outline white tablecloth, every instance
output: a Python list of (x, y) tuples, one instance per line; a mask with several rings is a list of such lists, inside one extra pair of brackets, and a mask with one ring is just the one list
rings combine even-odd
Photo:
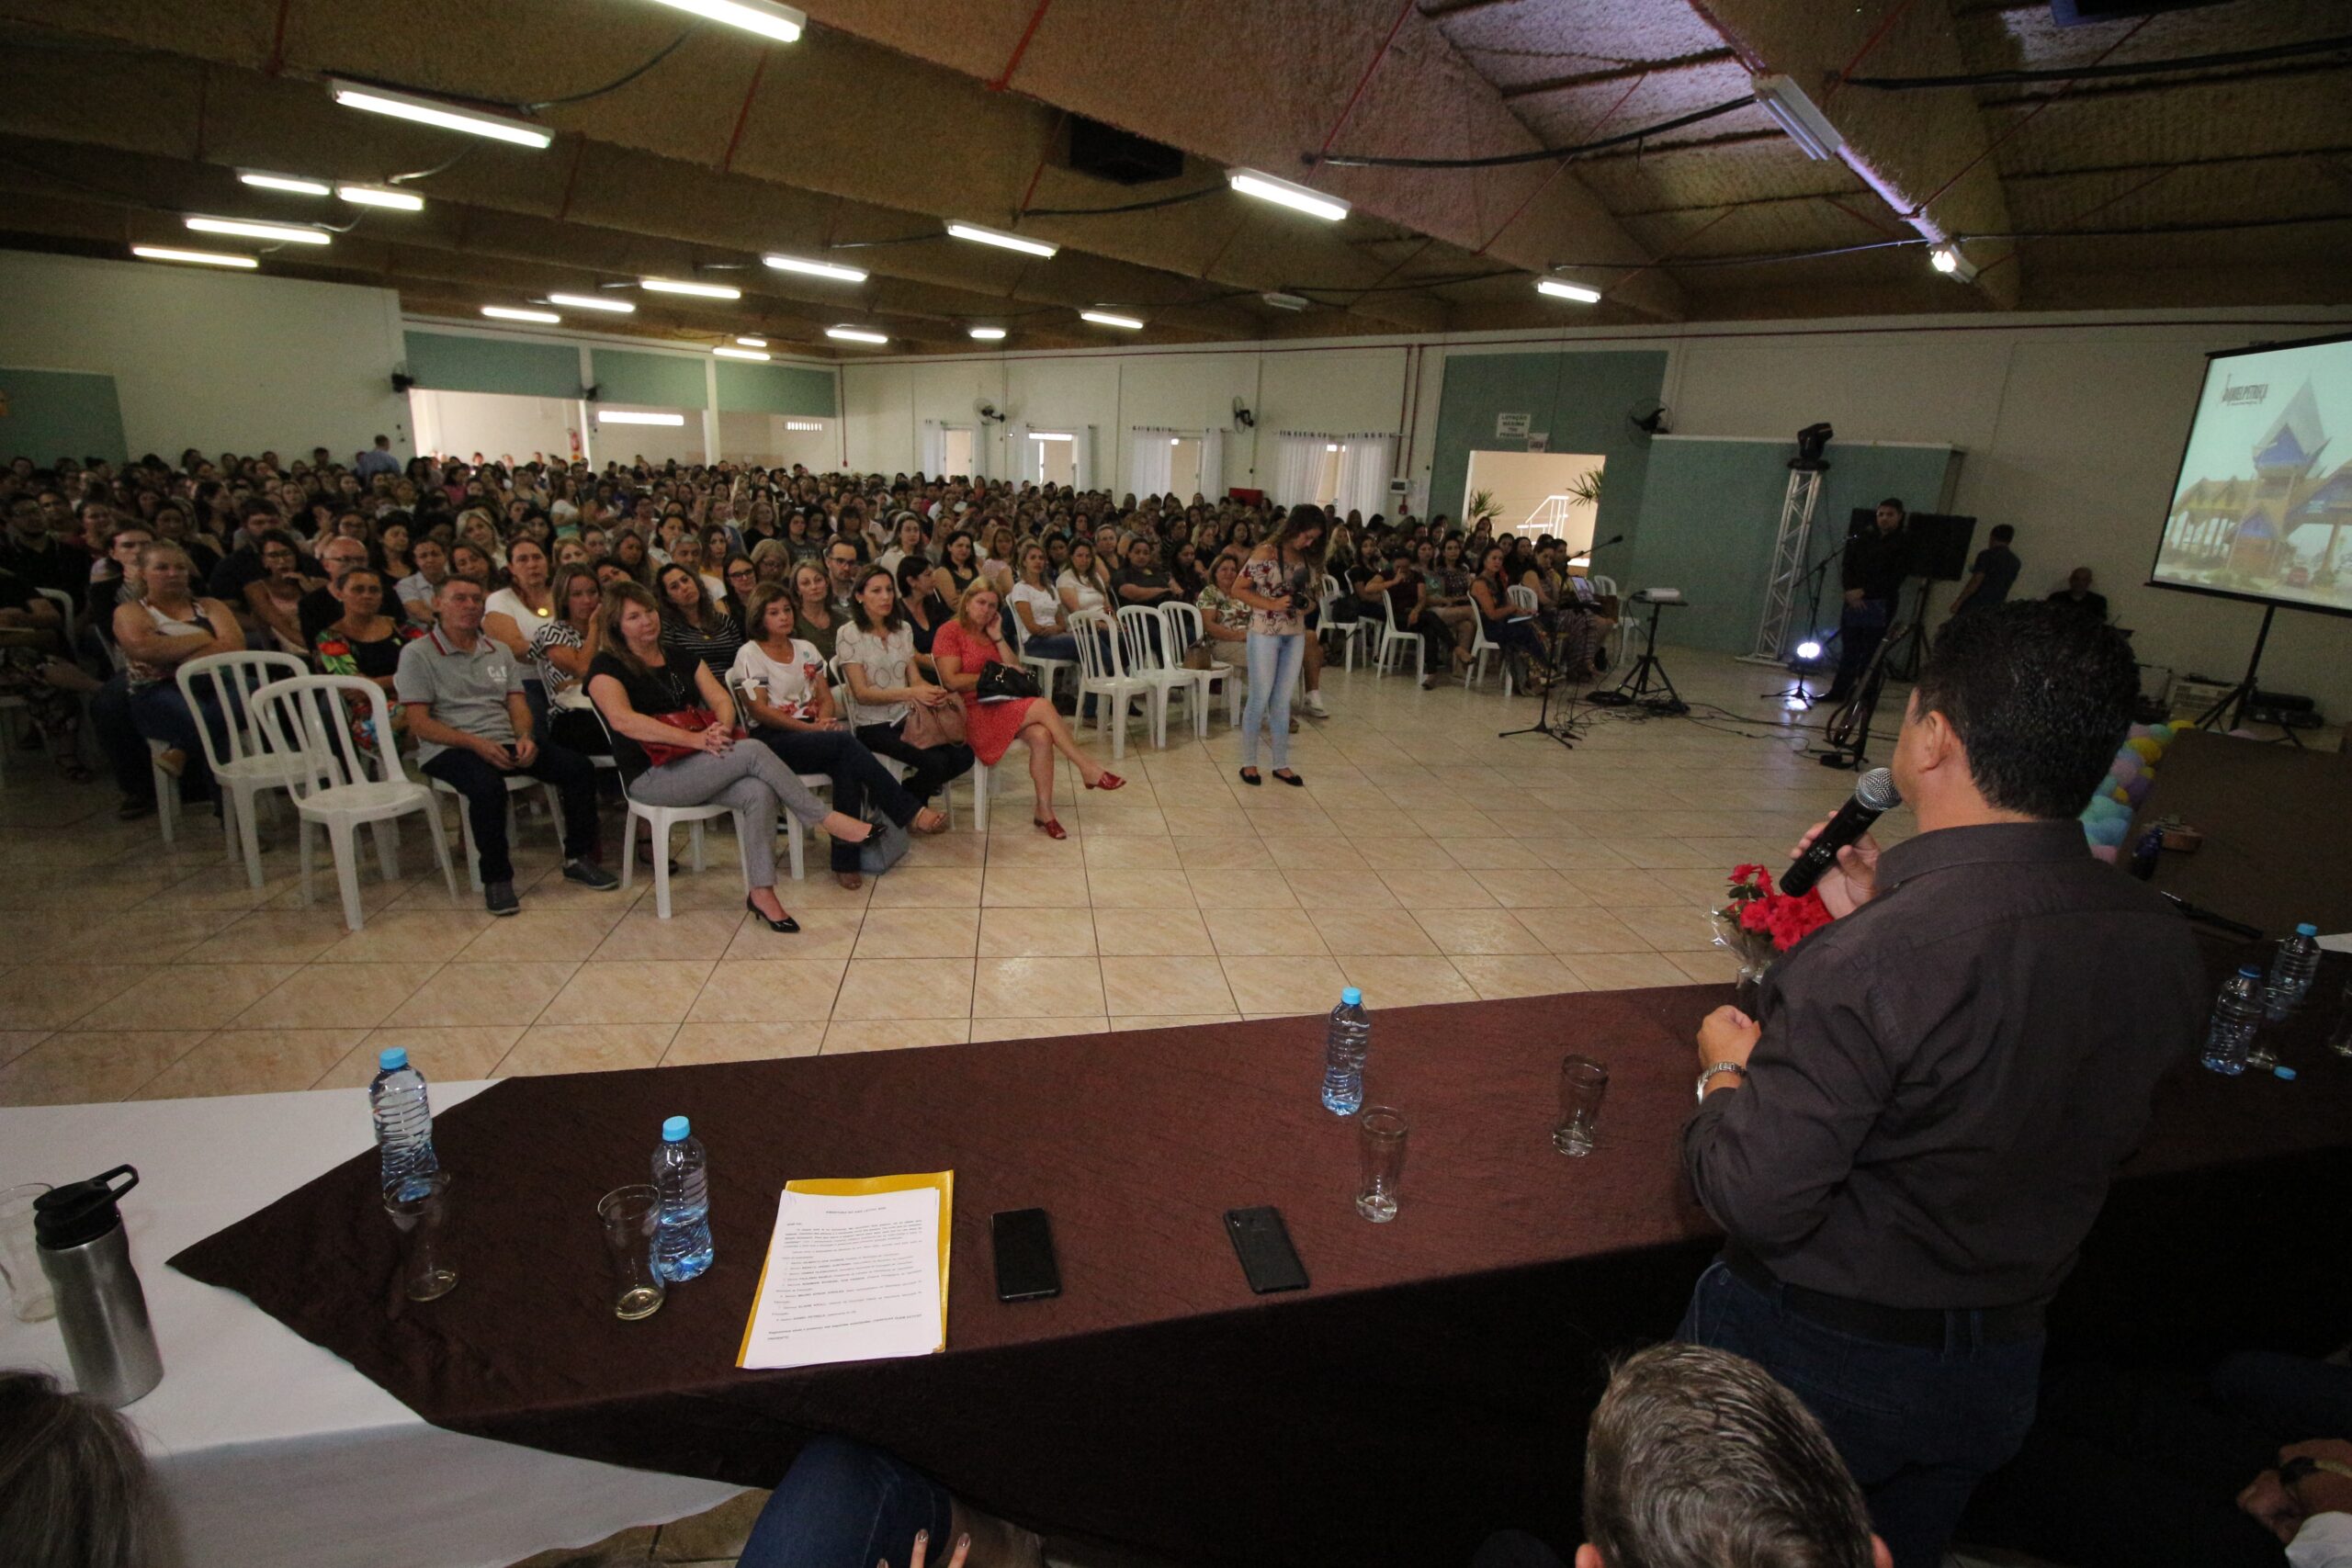
[[(718, 1506), (740, 1488), (558, 1456), (433, 1427), (334, 1354), (311, 1345), (237, 1293), (200, 1283), (164, 1266), (166, 1258), (370, 1145), (365, 1094), (351, 1089), (0, 1111), (0, 1188), (28, 1180), (64, 1184), (129, 1162), (141, 1178), (123, 1204), (132, 1254), (154, 1324), (166, 1373), (158, 1387), (123, 1412), (139, 1430), (179, 1518), (193, 1568), (497, 1568), (546, 1549), (585, 1545), (624, 1528), (666, 1521)], [(47, 1368), (71, 1385), (71, 1371), (55, 1320), (26, 1325), (0, 1310), (0, 1366)], [(435, 1084), (435, 1107), (454, 1106), (487, 1083)]]

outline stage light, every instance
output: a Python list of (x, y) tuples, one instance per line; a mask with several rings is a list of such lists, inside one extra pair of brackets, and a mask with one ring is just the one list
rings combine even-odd
[(1333, 222), (1345, 218), (1351, 209), (1347, 202), (1306, 187), (1248, 169), (1227, 169), (1227, 177), (1231, 189)]
[(735, 301), (741, 298), (741, 290), (732, 287), (652, 277), (639, 279), (639, 288), (654, 292)]
[(1751, 78), (1754, 96), (1809, 160), (1821, 161), (1834, 156), (1843, 145), (1842, 136), (1797, 85), (1785, 75), (1763, 74)]
[(618, 314), (634, 313), (638, 307), (634, 302), (606, 295), (588, 295), (563, 293), (551, 293), (546, 297), (548, 303)]
[(424, 205), (424, 198), (413, 193), (394, 188), (345, 184), (337, 187), (337, 195), (345, 201), (360, 205), (411, 211), (421, 211)]
[(808, 18), (803, 12), (770, 0), (653, 0), (657, 4), (703, 18), (742, 28), (783, 44), (797, 41), (805, 29)]
[(1817, 641), (1809, 639), (1800, 643), (1795, 650), (1798, 660), (1810, 662), (1820, 658), (1823, 652), (1823, 645)]
[(183, 220), (190, 231), (278, 242), (325, 246), (333, 236), (318, 228), (206, 217), (187, 217)]
[(259, 265), (254, 257), (232, 254), (145, 245), (132, 245), (130, 254), (143, 259), (248, 269), (255, 268)]
[(1109, 310), (1098, 307), (1080, 312), (1081, 320), (1098, 324), (1129, 330), (1140, 330), (1147, 324), (1139, 319), (1116, 313)]
[(869, 275), (865, 269), (827, 262), (778, 254), (769, 254), (763, 256), (763, 264), (771, 268), (853, 284), (865, 282)]
[(825, 335), (833, 340), (872, 344), (886, 344), (889, 340), (888, 334), (845, 325), (838, 325), (825, 329)]
[(683, 413), (604, 410), (599, 410), (595, 415), (600, 423), (676, 427), (683, 426), (685, 421)]
[(976, 326), (967, 328), (968, 336), (973, 339), (982, 341), (999, 341), (1007, 337), (1007, 330), (999, 326)]
[(741, 335), (735, 338), (735, 344), (741, 346), (750, 348), (764, 348), (768, 346), (768, 341), (763, 337), (749, 335)]
[(718, 345), (712, 350), (716, 356), (740, 360), (765, 362), (772, 360), (772, 355), (766, 351), (743, 348), (730, 345)]
[(1058, 246), (1051, 243), (985, 228), (960, 221), (951, 221), (946, 224), (946, 232), (952, 237), (1014, 251), (1038, 257), (1050, 258), (1057, 253)]
[(547, 324), (557, 324), (562, 320), (557, 312), (496, 306), (481, 307), (481, 314), (492, 319)]
[(327, 87), (339, 105), (475, 135), (541, 151), (552, 144), (553, 131), (535, 123), (464, 107), (433, 98), (328, 77)]
[(239, 181), (249, 186), (307, 196), (324, 197), (332, 194), (332, 187), (323, 182), (295, 176), (272, 174), (259, 171), (239, 171)]
[(1599, 290), (1555, 277), (1546, 277), (1537, 279), (1536, 287), (1538, 293), (1588, 304), (1599, 302), (1603, 297)]

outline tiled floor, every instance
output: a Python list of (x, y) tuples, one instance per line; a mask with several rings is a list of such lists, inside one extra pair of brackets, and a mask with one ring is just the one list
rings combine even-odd
[(365, 1084), (380, 1046), (403, 1043), (429, 1077), (448, 1078), (854, 1051), (1219, 1021), (1322, 1007), (1350, 983), (1374, 1007), (1723, 978), (1702, 915), (1733, 863), (1776, 854), (1849, 789), (1851, 776), (1815, 766), (1758, 696), (1776, 672), (1691, 652), (1668, 653), (1685, 696), (1754, 716), (1747, 723), (1601, 716), (1573, 753), (1541, 737), (1495, 738), (1532, 716), (1532, 701), (1333, 671), (1324, 686), (1334, 717), (1306, 722), (1292, 750), (1306, 788), (1240, 784), (1233, 732), (1127, 754), (1124, 792), (1063, 801), (1064, 843), (1032, 829), (1025, 775), (1002, 779), (989, 834), (975, 834), (960, 785), (957, 832), (917, 841), (906, 863), (854, 894), (836, 887), (812, 850), (809, 878), (783, 891), (805, 931), (778, 936), (745, 918), (731, 846), (717, 837), (705, 874), (677, 879), (673, 918), (658, 920), (643, 878), (628, 893), (592, 895), (557, 878), (552, 827), (526, 820), (518, 854), (525, 913), (493, 921), (469, 896), (453, 906), (414, 828), (403, 838), (405, 881), (365, 884), (367, 930), (345, 933), (325, 874), (317, 904), (300, 907), (286, 816), (266, 827), (265, 886), (223, 863), (215, 825), (200, 813), (165, 853), (153, 821), (116, 824), (110, 789), (73, 790), (25, 756), (0, 803), (0, 1104), (252, 1092)]
[[(403, 1044), (428, 1077), (442, 1079), (833, 1053), (1216, 1021), (1328, 1007), (1346, 983), (1378, 1007), (1728, 978), (1704, 919), (1734, 863), (1773, 858), (1849, 791), (1852, 776), (1817, 767), (1764, 692), (1778, 671), (1668, 649), (1683, 696), (1747, 716), (1634, 720), (1603, 714), (1572, 752), (1540, 736), (1496, 737), (1533, 720), (1534, 701), (1332, 670), (1323, 683), (1333, 717), (1306, 721), (1291, 750), (1305, 789), (1237, 781), (1238, 740), (1220, 721), (1206, 742), (1128, 750), (1125, 791), (1075, 799), (1062, 770), (1062, 843), (1032, 829), (1026, 776), (1009, 771), (987, 836), (971, 832), (968, 792), (956, 788), (957, 832), (917, 840), (907, 863), (853, 895), (835, 886), (814, 847), (807, 881), (782, 889), (804, 931), (785, 937), (746, 921), (731, 844), (718, 837), (705, 874), (677, 879), (673, 919), (658, 920), (647, 886), (597, 896), (560, 880), (550, 824), (526, 821), (517, 853), (524, 914), (493, 921), (471, 895), (452, 905), (420, 830), (404, 835), (401, 882), (365, 882), (366, 931), (345, 933), (327, 869), (315, 905), (300, 907), (287, 813), (267, 821), (263, 887), (223, 862), (216, 824), (199, 813), (166, 853), (153, 821), (117, 824), (112, 790), (64, 786), (36, 756), (19, 756), (0, 811), (0, 1105), (365, 1086), (382, 1045)], [(731, 1562), (758, 1498), (534, 1563)]]

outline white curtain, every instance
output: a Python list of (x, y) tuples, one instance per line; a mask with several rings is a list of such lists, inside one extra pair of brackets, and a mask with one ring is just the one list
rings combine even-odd
[(1358, 434), (1346, 436), (1335, 508), (1342, 520), (1351, 510), (1360, 511), (1366, 518), (1385, 509), (1388, 499), (1388, 485), (1393, 474), (1396, 437), (1388, 434)]
[(1077, 488), (1083, 491), (1105, 488), (1104, 483), (1099, 476), (1098, 458), (1098, 427), (1091, 424), (1078, 427), (1075, 433), (1078, 446), (1074, 469)]
[(926, 479), (939, 479), (944, 465), (944, 441), (942, 421), (925, 420), (921, 423), (921, 440), (918, 467)]
[(1171, 482), (1171, 445), (1178, 434), (1165, 428), (1136, 426), (1131, 429), (1131, 464), (1125, 490), (1139, 496), (1164, 494)]
[(1283, 432), (1278, 434), (1278, 458), (1271, 500), (1282, 507), (1315, 502), (1318, 473), (1329, 444), (1338, 437), (1316, 433)]
[(1040, 479), (1036, 444), (1030, 439), (1031, 427), (1024, 423), (1009, 425), (1008, 433), (1010, 445), (1009, 464), (1017, 483), (1036, 484)]
[(1226, 492), (1224, 460), (1225, 434), (1224, 430), (1212, 428), (1204, 432), (1202, 440), (1199, 491), (1211, 503), (1221, 500)]

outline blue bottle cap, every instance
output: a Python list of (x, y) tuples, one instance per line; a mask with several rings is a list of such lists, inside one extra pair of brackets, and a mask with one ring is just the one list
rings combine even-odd
[(2238, 971), (2238, 975), (2258, 978), (2262, 977), (2263, 972), (2257, 965), (2248, 964), (2241, 965)]
[(1360, 1005), (1363, 999), (1360, 988), (1349, 986), (1342, 990), (1342, 1002), (1346, 1005)]
[(690, 1133), (689, 1119), (684, 1116), (672, 1116), (665, 1119), (662, 1127), (662, 1136), (665, 1142), (680, 1142), (687, 1138)]
[(2306, 937), (2314, 937), (2318, 934), (2315, 924), (2309, 922), (2301, 922), (2296, 925), (2295, 930), (2296, 934)]
[(2275, 1077), (2283, 1081), (2294, 1081), (2298, 1076), (2296, 1070), (2283, 1066), (2278, 1066), (2272, 1069)]
[(403, 1068), (409, 1065), (408, 1055), (404, 1047), (387, 1047), (379, 1051), (379, 1069), (389, 1071)]

